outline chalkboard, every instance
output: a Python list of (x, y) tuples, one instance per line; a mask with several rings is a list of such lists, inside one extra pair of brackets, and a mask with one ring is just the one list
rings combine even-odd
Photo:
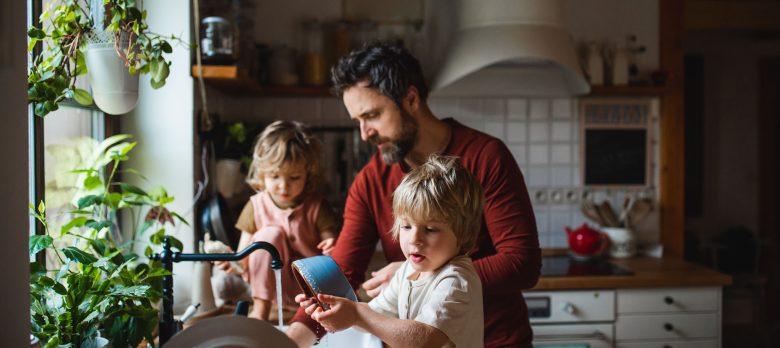
[(584, 172), (584, 185), (647, 185), (647, 129), (592, 129), (585, 129)]

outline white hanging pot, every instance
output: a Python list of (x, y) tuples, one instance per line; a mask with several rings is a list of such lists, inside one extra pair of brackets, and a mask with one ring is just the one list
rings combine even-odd
[[(88, 43), (85, 53), (85, 59), (92, 93), (95, 104), (106, 113), (115, 115), (128, 113), (138, 104), (138, 90), (139, 74), (131, 75), (126, 67), (124, 58), (119, 56), (113, 42)], [(120, 47), (127, 47), (122, 45), (120, 40)]]

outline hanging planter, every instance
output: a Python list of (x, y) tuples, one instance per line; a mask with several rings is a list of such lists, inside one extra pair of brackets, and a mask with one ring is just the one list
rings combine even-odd
[[(173, 36), (166, 38), (150, 33), (145, 21), (146, 12), (141, 10), (140, 0), (56, 0), (40, 15), (41, 27), (32, 27), (27, 31), (30, 41), (28, 49), (31, 53), (41, 43), (43, 48), (41, 54), (36, 55), (28, 72), (28, 102), (34, 105), (35, 115), (43, 116), (59, 108), (60, 103), (71, 99), (84, 106), (94, 103), (108, 114), (123, 114), (133, 109), (138, 100), (138, 73), (150, 74), (152, 87), (156, 89), (164, 86), (169, 73), (170, 61), (164, 58), (163, 54), (173, 52), (168, 40), (180, 40)], [(88, 73), (92, 94), (76, 85), (77, 78)]]
[[(138, 88), (139, 74), (130, 74), (126, 66), (127, 56), (122, 50), (118, 54), (114, 42), (95, 39), (92, 43), (87, 44), (85, 51), (85, 60), (90, 84), (95, 105), (106, 113), (114, 115), (124, 114), (130, 111), (138, 104)], [(128, 47), (130, 41), (127, 33), (122, 33), (118, 47)]]

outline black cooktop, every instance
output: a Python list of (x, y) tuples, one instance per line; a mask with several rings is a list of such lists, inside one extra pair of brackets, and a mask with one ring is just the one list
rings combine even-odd
[(585, 261), (581, 261), (573, 259), (569, 256), (546, 256), (542, 257), (542, 263), (541, 276), (546, 277), (584, 276), (624, 276), (634, 274), (630, 271), (612, 264), (604, 259), (596, 259)]

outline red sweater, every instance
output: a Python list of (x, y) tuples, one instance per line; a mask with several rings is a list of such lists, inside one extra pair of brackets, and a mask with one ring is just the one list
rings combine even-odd
[[(511, 153), (500, 140), (467, 127), (451, 119), (444, 119), (452, 127), (452, 138), (444, 154), (461, 157), (463, 163), (480, 181), (486, 195), (482, 227), (476, 245), (470, 252), (483, 286), (485, 329), (485, 347), (511, 347), (530, 342), (532, 337), (526, 306), (520, 290), (534, 287), (540, 274), (541, 256), (535, 219), (522, 174)], [(405, 260), (398, 242), (394, 240), (389, 232), (393, 224), (392, 207), (392, 194), (406, 173), (400, 164), (387, 165), (377, 153), (360, 172), (350, 188), (344, 211), (344, 224), (332, 255), (354, 287), (359, 287), (365, 279), (364, 275), (376, 245), (380, 241), (388, 262)], [(300, 309), (292, 320), (308, 325), (320, 338), (325, 332)]]

